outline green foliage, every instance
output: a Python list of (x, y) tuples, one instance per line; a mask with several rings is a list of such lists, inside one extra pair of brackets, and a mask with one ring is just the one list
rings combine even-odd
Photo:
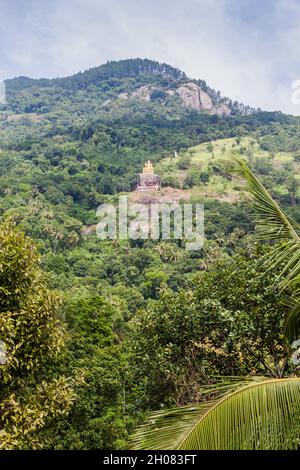
[(150, 100), (154, 101), (157, 100), (164, 100), (167, 96), (167, 94), (162, 90), (153, 90), (150, 95)]
[(277, 151), (281, 151), (285, 152), (290, 151), (298, 151), (300, 142), (299, 125), (294, 125), (290, 126), (283, 123), (279, 124), (273, 123), (268, 125), (264, 130), (260, 132), (260, 145), (263, 150), (271, 151), (272, 152)]
[(177, 164), (178, 168), (181, 170), (185, 170), (189, 168), (191, 161), (191, 160), (188, 156), (185, 156), (181, 157)]
[(239, 168), (245, 178), (254, 197), (256, 209), (260, 215), (260, 223), (258, 227), (259, 238), (279, 241), (272, 250), (269, 256), (268, 263), (268, 268), (273, 270), (281, 266), (280, 280), (279, 286), (283, 289), (290, 289), (292, 292), (290, 303), (293, 307), (293, 311), (288, 317), (286, 323), (286, 332), (290, 340), (298, 338), (299, 332), (299, 310), (298, 306), (299, 302), (300, 282), (300, 246), (299, 225), (281, 209), (268, 192), (243, 161), (238, 161)]
[(1, 297), (0, 310), (1, 314), (0, 325), (1, 340), (5, 345), (5, 361), (0, 367), (1, 382), (0, 401), (1, 416), (0, 421), (1, 449), (34, 448), (41, 446), (43, 441), (39, 438), (38, 431), (61, 415), (67, 414), (75, 400), (74, 380), (61, 375), (56, 378), (51, 368), (60, 358), (65, 344), (65, 329), (59, 318), (59, 298), (56, 293), (48, 290), (42, 273), (39, 268), (39, 258), (32, 241), (12, 225), (0, 225), (0, 269)]
[(10, 80), (6, 80), (6, 84), (9, 92), (20, 90), (30, 87), (34, 84), (39, 87), (60, 87), (73, 90), (84, 89), (92, 85), (101, 85), (101, 82), (109, 81), (110, 86), (116, 87), (119, 78), (128, 77), (134, 77), (146, 73), (150, 76), (158, 74), (176, 79), (186, 78), (184, 73), (177, 69), (172, 67), (167, 64), (163, 64), (147, 59), (129, 59), (116, 62), (110, 61), (99, 67), (89, 69), (83, 73), (79, 73), (70, 77), (53, 79), (52, 80), (46, 79), (35, 80), (25, 77), (21, 77)]
[[(285, 306), (286, 295), (273, 289), (273, 274), (279, 274), (284, 261), (263, 278), (261, 248), (253, 248), (247, 236), (253, 229), (253, 209), (249, 203), (203, 199), (203, 193), (215, 192), (219, 180), (231, 183), (230, 162), (222, 163), (219, 156), (228, 157), (227, 146), (218, 143), (215, 139), (237, 138), (230, 151), (248, 156), (250, 164), (294, 218), (300, 220), (298, 205), (297, 158), (288, 165), (274, 163), (279, 151), (299, 149), (299, 118), (277, 113), (256, 112), (222, 97), (202, 81), (193, 81), (209, 94), (214, 104), (227, 103), (232, 115), (225, 117), (203, 113), (184, 107), (175, 90), (188, 80), (184, 73), (167, 65), (147, 60), (116, 61), (67, 78), (32, 80), (25, 77), (7, 81), (8, 103), (1, 106), (0, 137), (0, 217), (13, 221), (35, 240), (42, 254), (42, 265), (47, 272), (50, 288), (62, 290), (62, 295), (48, 289), (36, 249), (27, 237), (12, 226), (2, 225), (0, 240), (0, 339), (8, 347), (8, 362), (0, 366), (3, 382), (0, 399), (2, 410), (1, 433), (4, 448), (105, 449), (125, 448), (133, 425), (149, 410), (169, 404), (199, 403), (204, 397), (203, 387), (217, 382), (214, 374), (246, 376), (259, 373), (275, 377), (295, 370), (289, 359), (290, 349), (281, 336), (293, 323), (284, 326), (287, 310)], [(93, 232), (96, 222), (95, 209), (103, 202), (116, 203), (119, 193), (135, 190), (137, 173), (148, 158), (164, 167), (165, 161), (175, 150), (181, 157), (161, 173), (163, 184), (178, 189), (186, 171), (184, 187), (191, 190), (191, 202), (205, 202), (206, 244), (199, 252), (187, 252), (182, 241), (99, 241)], [(204, 142), (204, 161), (194, 164), (197, 150), (180, 151)], [(274, 153), (272, 158), (256, 155), (263, 148)], [(86, 385), (75, 391), (75, 384), (83, 377)], [(202, 190), (202, 196), (197, 195), (197, 186)], [(145, 90), (147, 98), (138, 97)]]
[(65, 306), (66, 319), (72, 335), (69, 345), (69, 358), (67, 372), (79, 368), (84, 372), (85, 382), (85, 387), (78, 391), (77, 399), (67, 419), (60, 419), (55, 430), (51, 435), (51, 448), (58, 449), (116, 449), (125, 447), (127, 429), (131, 421), (127, 414), (125, 393), (127, 386), (127, 371), (128, 365), (126, 356), (122, 351), (119, 345), (124, 333), (124, 326), (118, 305), (114, 305), (99, 296), (77, 294), (74, 298), (68, 299)]
[(147, 392), (145, 399), (148, 404), (155, 409), (164, 404), (172, 403), (182, 404), (199, 401), (201, 397), (201, 386), (211, 382), (215, 375), (235, 375), (260, 374), (275, 377), (280, 377), (293, 367), (289, 362), (291, 351), (282, 338), (285, 318), (288, 311), (286, 304), (288, 297), (280, 296), (274, 289), (272, 275), (262, 277), (261, 256), (259, 249), (247, 255), (236, 255), (232, 258), (213, 262), (208, 272), (197, 274), (194, 279), (192, 289), (175, 294), (169, 290), (163, 290), (157, 303), (149, 305), (147, 309), (133, 319), (132, 341), (133, 361), (136, 365), (137, 381), (145, 384)]
[(162, 187), (168, 187), (179, 188), (180, 186), (179, 179), (178, 181), (177, 177), (171, 174), (164, 174), (161, 179), (161, 183)]

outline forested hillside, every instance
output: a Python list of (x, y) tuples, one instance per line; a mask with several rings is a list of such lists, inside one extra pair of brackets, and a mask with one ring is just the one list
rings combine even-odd
[[(206, 389), (222, 379), (226, 384), (232, 376), (243, 377), (256, 376), (277, 377), (297, 373), (298, 364), (291, 360), (292, 348), (283, 340), (283, 327), (290, 291), (274, 288), (274, 276), (280, 272), (280, 266), (266, 274), (263, 261), (271, 249), (267, 243), (258, 242), (253, 234), (256, 214), (243, 180), (234, 167), (235, 158), (243, 159), (290, 216), (300, 222), (300, 118), (277, 112), (264, 112), (230, 100), (211, 88), (202, 80), (191, 79), (178, 69), (149, 60), (134, 59), (109, 63), (69, 77), (38, 80), (22, 77), (6, 81), (7, 103), (0, 105), (0, 293), (0, 310), (5, 320), (0, 321), (1, 340), (6, 341), (9, 361), (0, 368), (5, 385), (1, 391), (1, 409), (10, 411), (0, 417), (3, 448), (94, 449), (124, 449), (131, 446), (130, 436), (135, 426), (146, 419), (149, 411), (202, 402)], [(200, 251), (188, 251), (183, 240), (157, 240), (100, 241), (95, 234), (97, 205), (107, 202), (117, 204), (119, 194), (126, 194), (136, 202), (136, 176), (149, 158), (162, 179), (162, 191), (148, 197), (205, 203), (205, 245)], [(23, 324), (31, 327), (29, 334)], [(36, 351), (46, 351), (44, 357)]]

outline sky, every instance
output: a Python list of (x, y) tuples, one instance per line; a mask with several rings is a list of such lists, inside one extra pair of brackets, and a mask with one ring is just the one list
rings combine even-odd
[(165, 62), (182, 70), (190, 77), (205, 80), (209, 86), (221, 91), (222, 95), (249, 105), (267, 110), (277, 110), (300, 115), (300, 100), (292, 99), (293, 85), (300, 88), (300, 63), (300, 0), (0, 0), (0, 80), (17, 76), (44, 77), (66, 76), (114, 60), (141, 57)]

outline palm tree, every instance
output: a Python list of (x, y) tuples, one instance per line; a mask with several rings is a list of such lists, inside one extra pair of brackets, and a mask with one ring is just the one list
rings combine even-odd
[(273, 245), (273, 249), (266, 263), (267, 270), (281, 269), (281, 273), (278, 280), (279, 286), (283, 289), (288, 289), (291, 294), (290, 306), (292, 307), (286, 320), (284, 333), (287, 340), (291, 342), (299, 337), (300, 329), (300, 226), (289, 216), (285, 213), (273, 199), (269, 193), (251, 171), (243, 160), (237, 159), (238, 168), (247, 182), (250, 191), (254, 199), (254, 206), (259, 217), (257, 227), (257, 234), (260, 239), (278, 242)]
[[(254, 378), (232, 384), (228, 386), (225, 394), (221, 385), (219, 397), (196, 405), (153, 413), (145, 424), (136, 429), (133, 439), (133, 447), (142, 449), (220, 450), (259, 449), (277, 450), (282, 449), (294, 449), (300, 447), (300, 378), (290, 377), (291, 378), (274, 379)], [(271, 270), (281, 268), (281, 273), (277, 281), (282, 289), (288, 289), (291, 294), (291, 310), (285, 321), (284, 334), (287, 342), (292, 342), (300, 336), (300, 228), (294, 220), (285, 213), (273, 199), (269, 193), (251, 171), (243, 160), (237, 159), (238, 169), (245, 179), (252, 195), (258, 216), (257, 230), (260, 240), (271, 240), (273, 248), (266, 261), (266, 269)]]

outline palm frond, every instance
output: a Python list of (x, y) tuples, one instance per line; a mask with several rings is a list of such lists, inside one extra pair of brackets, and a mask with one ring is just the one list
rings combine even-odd
[(160, 412), (153, 418), (154, 422), (147, 428), (137, 431), (139, 439), (135, 438), (136, 448), (143, 449), (220, 450), (231, 450), (264, 449), (268, 450), (293, 449), (298, 447), (300, 440), (300, 378), (290, 378), (288, 379), (279, 379), (265, 380), (240, 388), (220, 399), (208, 402), (195, 407), (186, 407), (170, 411), (169, 418), (166, 412)]
[(300, 334), (300, 303), (297, 303), (291, 311), (287, 317), (285, 321), (284, 330), (284, 334), (287, 340), (291, 343), (299, 338)]
[(279, 289), (290, 288), (293, 292), (293, 297), (297, 297), (300, 286), (300, 245), (292, 240), (290, 240), (283, 243), (277, 244), (273, 246), (271, 251), (266, 255), (266, 272), (281, 270), (277, 280)]
[(259, 217), (258, 230), (261, 238), (271, 240), (292, 240), (300, 245), (299, 226), (294, 220), (283, 211), (272, 197), (268, 191), (256, 177), (242, 159), (236, 159), (238, 170), (246, 180), (249, 189), (254, 198), (254, 205)]
[(264, 377), (242, 377), (234, 376), (223, 378), (217, 383), (203, 387), (202, 392), (202, 399), (206, 400), (201, 403), (180, 407), (152, 412), (145, 423), (137, 427), (131, 438), (131, 444), (134, 449), (149, 449), (153, 450), (176, 449), (187, 435), (191, 429), (207, 411), (213, 407), (221, 398), (234, 391), (250, 383), (263, 381)]
[(250, 385), (224, 398), (204, 415), (200, 419), (180, 445), (179, 449), (189, 450), (193, 449), (206, 450), (283, 450), (296, 449), (300, 441), (300, 378), (290, 378), (288, 379), (275, 379), (256, 384)]
[(283, 211), (265, 188), (248, 167), (246, 163), (240, 159), (236, 159), (238, 170), (243, 176), (248, 184), (248, 188), (254, 199), (254, 206), (259, 217), (257, 221), (257, 230), (259, 238), (263, 240), (280, 241), (281, 243), (275, 245), (270, 253), (268, 253), (267, 266), (268, 271), (277, 270), (281, 270), (278, 280), (278, 285), (280, 289), (288, 288), (292, 291), (293, 295), (292, 303), (293, 307), (286, 323), (286, 332), (289, 338), (296, 339), (294, 334), (299, 333), (300, 311), (296, 306), (299, 302), (300, 290), (300, 246), (299, 225)]
[(157, 411), (151, 414), (146, 423), (138, 427), (131, 438), (132, 447), (136, 450), (158, 450), (177, 449), (191, 428), (198, 422), (199, 418), (215, 404), (214, 400), (209, 402), (190, 406)]

